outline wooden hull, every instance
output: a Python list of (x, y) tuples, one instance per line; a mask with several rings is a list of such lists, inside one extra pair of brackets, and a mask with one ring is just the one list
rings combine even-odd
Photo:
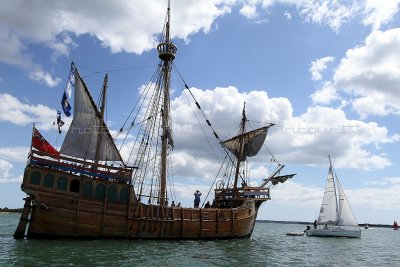
[[(250, 237), (254, 227), (258, 208), (264, 200), (259, 201), (243, 199), (235, 208), (212, 208), (202, 209), (170, 207), (143, 204), (137, 201), (131, 187), (127, 184), (83, 177), (65, 173), (57, 170), (49, 170), (35, 166), (26, 168), (23, 183), (23, 190), (32, 197), (31, 214), (26, 238), (127, 238), (134, 239), (138, 238), (145, 239), (222, 239)], [(128, 202), (118, 196), (120, 192), (129, 190)], [(59, 186), (61, 177), (66, 178), (67, 188)], [(98, 188), (105, 188), (104, 198), (95, 190)], [(53, 186), (44, 178), (50, 175), (54, 178)], [(116, 189), (117, 195), (109, 195), (111, 187)], [(91, 194), (86, 188), (90, 183), (93, 190)], [(37, 178), (39, 172), (41, 174), (39, 182)], [(70, 188), (75, 188), (73, 193)]]

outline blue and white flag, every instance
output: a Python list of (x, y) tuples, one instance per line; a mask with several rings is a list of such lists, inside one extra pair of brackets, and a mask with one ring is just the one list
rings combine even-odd
[(66, 86), (61, 102), (61, 106), (66, 116), (71, 116), (71, 110), (72, 108), (70, 104), (68, 99), (72, 98), (71, 97), (72, 91), (72, 87), (76, 86), (75, 85), (75, 72), (74, 63), (71, 63), (71, 69), (68, 78)]

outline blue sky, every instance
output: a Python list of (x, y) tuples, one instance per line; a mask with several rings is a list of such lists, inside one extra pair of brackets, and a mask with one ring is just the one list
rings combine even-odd
[[(280, 162), (286, 164), (285, 173), (298, 173), (292, 180), (272, 188), (272, 200), (261, 207), (259, 219), (312, 221), (317, 217), (329, 164), (327, 155), (331, 155), (332, 160), (359, 223), (389, 223), (400, 219), (399, 131), (400, 98), (398, 93), (400, 81), (400, 21), (398, 0), (353, 0), (349, 1), (285, 0), (217, 0), (197, 1), (171, 0), (172, 34), (178, 49), (175, 64), (219, 134), (224, 137), (238, 124), (244, 100), (247, 104), (248, 117), (251, 121), (275, 123), (266, 141), (268, 148)], [(96, 100), (99, 94), (105, 72), (109, 72), (109, 89), (107, 119), (110, 129), (117, 132), (134, 104), (141, 86), (148, 82), (159, 61), (155, 48), (165, 18), (166, 0), (138, 1), (81, 1), (79, 7), (71, 1), (37, 1), (27, 4), (23, 1), (6, 1), (0, 9), (0, 124), (2, 135), (0, 142), (0, 207), (22, 207), (23, 194), (19, 188), (30, 143), (31, 130), (33, 121), (46, 138), (57, 148), (61, 145), (63, 136), (58, 136), (53, 124), (65, 86), (71, 61), (75, 62)], [(172, 78), (172, 118), (175, 128), (174, 172), (176, 176), (176, 195), (181, 202), (191, 206), (193, 191), (197, 188), (207, 191), (217, 170), (218, 162), (210, 151), (206, 149), (198, 128), (191, 123), (195, 118), (179, 79)], [(268, 170), (268, 154), (262, 154), (251, 172), (260, 177)]]

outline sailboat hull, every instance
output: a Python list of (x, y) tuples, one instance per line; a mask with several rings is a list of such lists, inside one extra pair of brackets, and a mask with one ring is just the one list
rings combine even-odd
[(359, 229), (353, 229), (333, 228), (329, 228), (327, 229), (310, 229), (306, 231), (306, 235), (308, 236), (327, 237), (341, 237), (360, 238), (361, 236), (361, 230)]
[[(260, 204), (253, 200), (243, 200), (241, 204), (235, 208), (209, 208), (205, 209), (183, 208), (152, 205), (147, 205), (137, 201), (132, 190), (130, 191), (129, 200), (125, 203), (121, 203), (121, 199), (118, 194), (129, 189), (130, 185), (126, 184), (79, 176), (55, 170), (51, 170), (34, 166), (28, 166), (25, 172), (23, 184), (23, 190), (32, 198), (31, 213), (26, 238), (86, 238), (95, 239), (99, 238), (184, 239), (219, 239), (242, 238), (250, 237), (254, 227), (258, 208)], [(54, 177), (54, 186), (50, 186), (45, 177)], [(92, 182), (93, 192), (88, 194), (88, 190), (84, 186)], [(105, 188), (104, 198), (95, 190), (99, 188)], [(65, 179), (66, 187), (59, 188), (61, 178)], [(73, 183), (80, 185), (79, 190), (71, 191)], [(110, 195), (110, 188), (116, 189), (117, 196)]]

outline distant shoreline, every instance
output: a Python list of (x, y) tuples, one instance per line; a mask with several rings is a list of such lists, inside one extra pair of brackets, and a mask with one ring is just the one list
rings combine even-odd
[(7, 208), (0, 208), (0, 213), (21, 213), (23, 210), (23, 208), (11, 209), (10, 209), (6, 207)]
[[(286, 221), (268, 220), (256, 220), (256, 222), (261, 223), (271, 223), (290, 224), (294, 224), (309, 225), (313, 225), (313, 222), (309, 222), (293, 221)], [(367, 227), (384, 228), (393, 228), (393, 225), (385, 224), (371, 224), (367, 223), (369, 224), (359, 224), (360, 227), (364, 227), (367, 225), (369, 226)]]
[[(256, 222), (261, 223), (272, 223), (291, 224), (311, 225), (313, 225), (313, 222), (292, 221), (288, 221), (270, 220), (256, 220)], [(0, 213), (21, 213), (23, 210), (23, 208), (11, 209), (7, 208), (0, 208)], [(368, 224), (369, 228), (370, 227), (389, 228), (393, 228), (393, 225), (383, 224)], [(365, 227), (367, 224), (359, 224), (360, 227)]]

